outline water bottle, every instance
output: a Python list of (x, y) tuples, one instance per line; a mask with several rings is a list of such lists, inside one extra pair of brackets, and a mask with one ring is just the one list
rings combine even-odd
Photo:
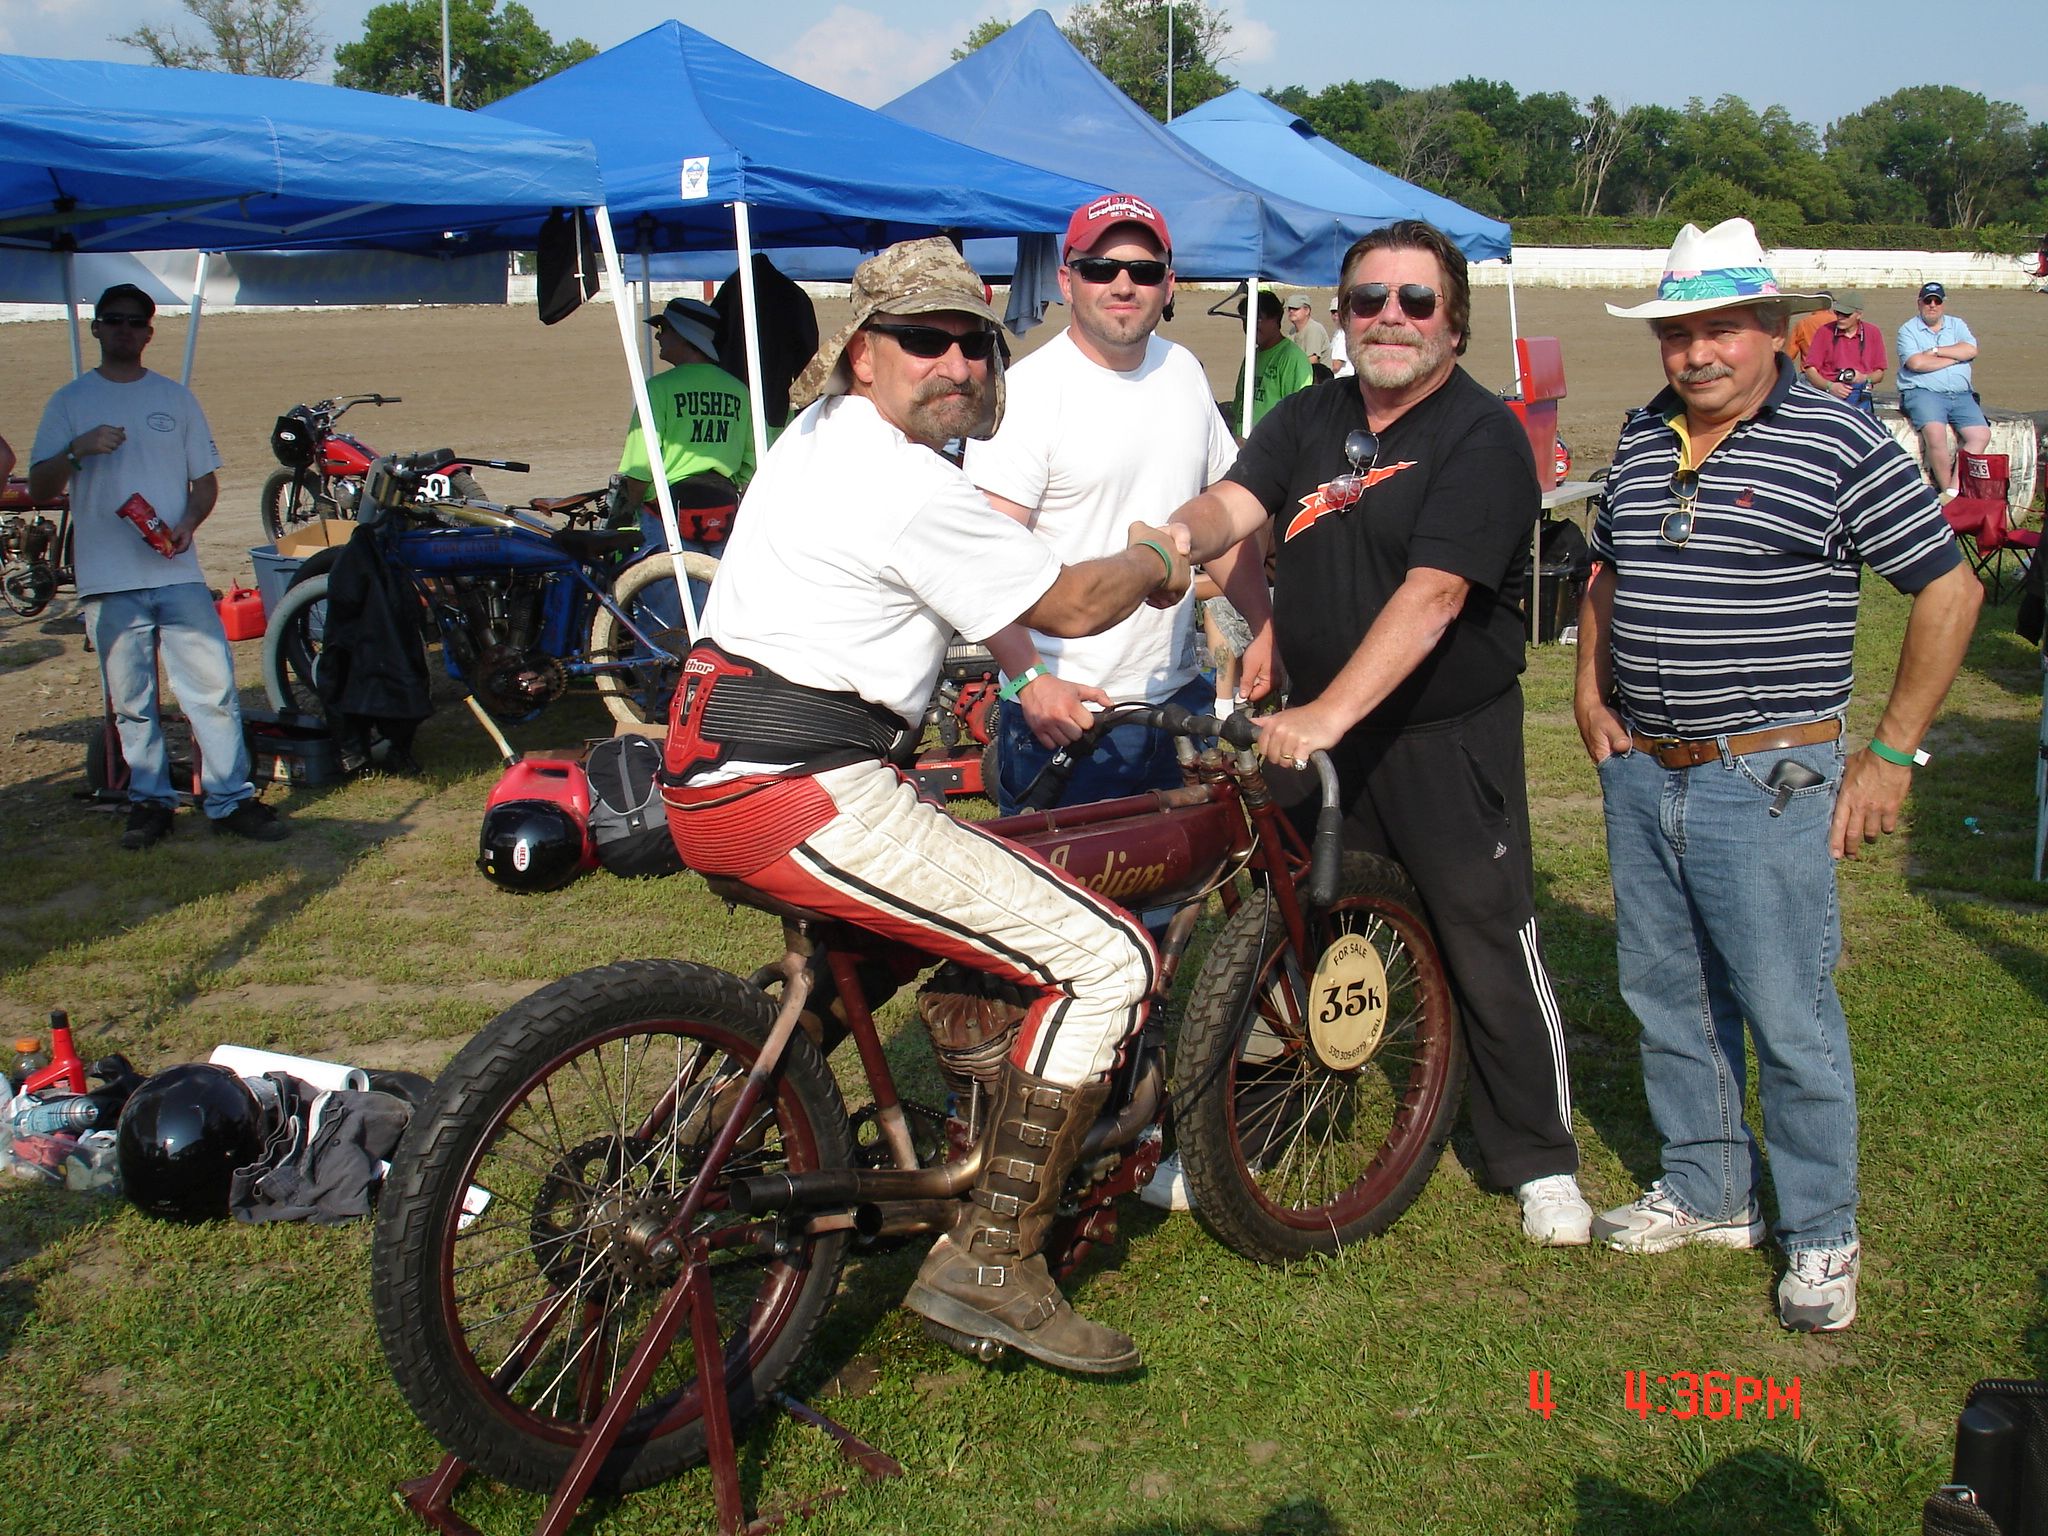
[(15, 1058), (8, 1073), (12, 1086), (19, 1091), (28, 1076), (51, 1065), (51, 1057), (44, 1048), (41, 1038), (25, 1036), (14, 1040)]

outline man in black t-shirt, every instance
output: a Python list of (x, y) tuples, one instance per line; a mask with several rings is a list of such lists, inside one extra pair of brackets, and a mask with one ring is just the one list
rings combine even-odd
[[(1228, 477), (1175, 513), (1197, 558), (1223, 551), (1272, 518), (1276, 552), (1275, 634), (1295, 705), (1261, 722), (1268, 761), (1303, 767), (1311, 750), (1331, 750), (1345, 797), (1347, 845), (1390, 856), (1406, 866), (1428, 910), (1455, 992), (1472, 1066), (1470, 1108), (1475, 1135), (1493, 1180), (1517, 1193), (1528, 1238), (1548, 1247), (1587, 1243), (1592, 1213), (1578, 1188), (1562, 1018), (1537, 944), (1522, 742), (1523, 567), (1540, 501), (1528, 440), (1506, 408), (1457, 365), (1469, 338), (1470, 290), (1463, 255), (1433, 225), (1405, 220), (1361, 238), (1346, 255), (1340, 292), (1342, 339), (1356, 372), (1283, 399), (1257, 425)], [(1246, 657), (1248, 679), (1269, 670), (1263, 655)]]

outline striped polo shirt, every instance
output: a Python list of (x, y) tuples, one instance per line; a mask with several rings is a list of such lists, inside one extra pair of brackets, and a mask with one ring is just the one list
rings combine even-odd
[(1636, 727), (1650, 734), (1699, 738), (1839, 715), (1847, 709), (1853, 680), (1853, 645), (1862, 563), (1872, 567), (1903, 592), (1914, 593), (1958, 564), (1961, 557), (1932, 490), (1889, 434), (1857, 410), (1799, 380), (1791, 362), (1780, 358), (1778, 382), (1756, 414), (1740, 423), (1702, 463), (1691, 534), (1682, 547), (1665, 542), (1660, 531), (1677, 502), (1671, 481), (1680, 461), (1681, 437), (1671, 422), (1683, 405), (1671, 388), (1626, 420), (1607, 482), (1607, 500), (1593, 531), (1594, 555), (1616, 571), (1610, 646), (1622, 710)]

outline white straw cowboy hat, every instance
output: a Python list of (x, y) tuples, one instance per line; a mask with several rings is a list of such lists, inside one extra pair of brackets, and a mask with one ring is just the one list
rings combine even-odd
[(1669, 251), (1655, 300), (1629, 308), (1606, 305), (1609, 314), (1621, 318), (1650, 320), (1760, 303), (1775, 304), (1788, 316), (1825, 308), (1826, 295), (1781, 293), (1775, 274), (1765, 265), (1762, 248), (1752, 223), (1736, 217), (1703, 232), (1690, 222), (1681, 229)]

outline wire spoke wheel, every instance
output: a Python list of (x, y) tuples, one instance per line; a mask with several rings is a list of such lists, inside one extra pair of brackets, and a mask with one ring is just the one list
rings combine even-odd
[[(735, 1108), (773, 1016), (766, 995), (719, 971), (675, 962), (635, 962), (584, 973), (555, 984), (503, 1014), (452, 1062), (399, 1150), (375, 1234), (373, 1291), (380, 1333), (401, 1391), (444, 1447), (515, 1486), (553, 1488), (683, 1269), (660, 1235), (702, 1173), (706, 1153)], [(796, 1361), (831, 1299), (845, 1237), (733, 1214), (723, 1193), (730, 1178), (850, 1163), (845, 1111), (823, 1060), (800, 1032), (686, 1234), (706, 1243), (723, 1359), (700, 1361), (686, 1320), (653, 1375), (599, 1479), (599, 1487), (630, 1490), (672, 1475), (703, 1457), (700, 1374), (723, 1371), (737, 1419), (757, 1409)]]
[[(672, 563), (665, 551), (656, 551), (620, 573), (611, 597), (645, 635), (663, 649), (657, 652), (642, 644), (610, 610), (600, 605), (593, 617), (587, 649), (587, 660), (600, 667), (595, 680), (607, 709), (618, 722), (629, 724), (665, 723), (688, 640)], [(716, 575), (718, 563), (712, 556), (686, 550), (683, 561), (701, 611), (704, 593)]]
[(1385, 1231), (1421, 1193), (1451, 1132), (1463, 1078), (1464, 1054), (1445, 971), (1412, 886), (1397, 865), (1368, 855), (1347, 854), (1337, 901), (1314, 921), (1307, 960), (1293, 954), (1277, 910), (1263, 892), (1241, 906), (1211, 949), (1183, 1024), (1171, 1087), (1181, 1153), (1198, 1217), (1228, 1246), (1247, 1256), (1276, 1263), (1338, 1248)]

